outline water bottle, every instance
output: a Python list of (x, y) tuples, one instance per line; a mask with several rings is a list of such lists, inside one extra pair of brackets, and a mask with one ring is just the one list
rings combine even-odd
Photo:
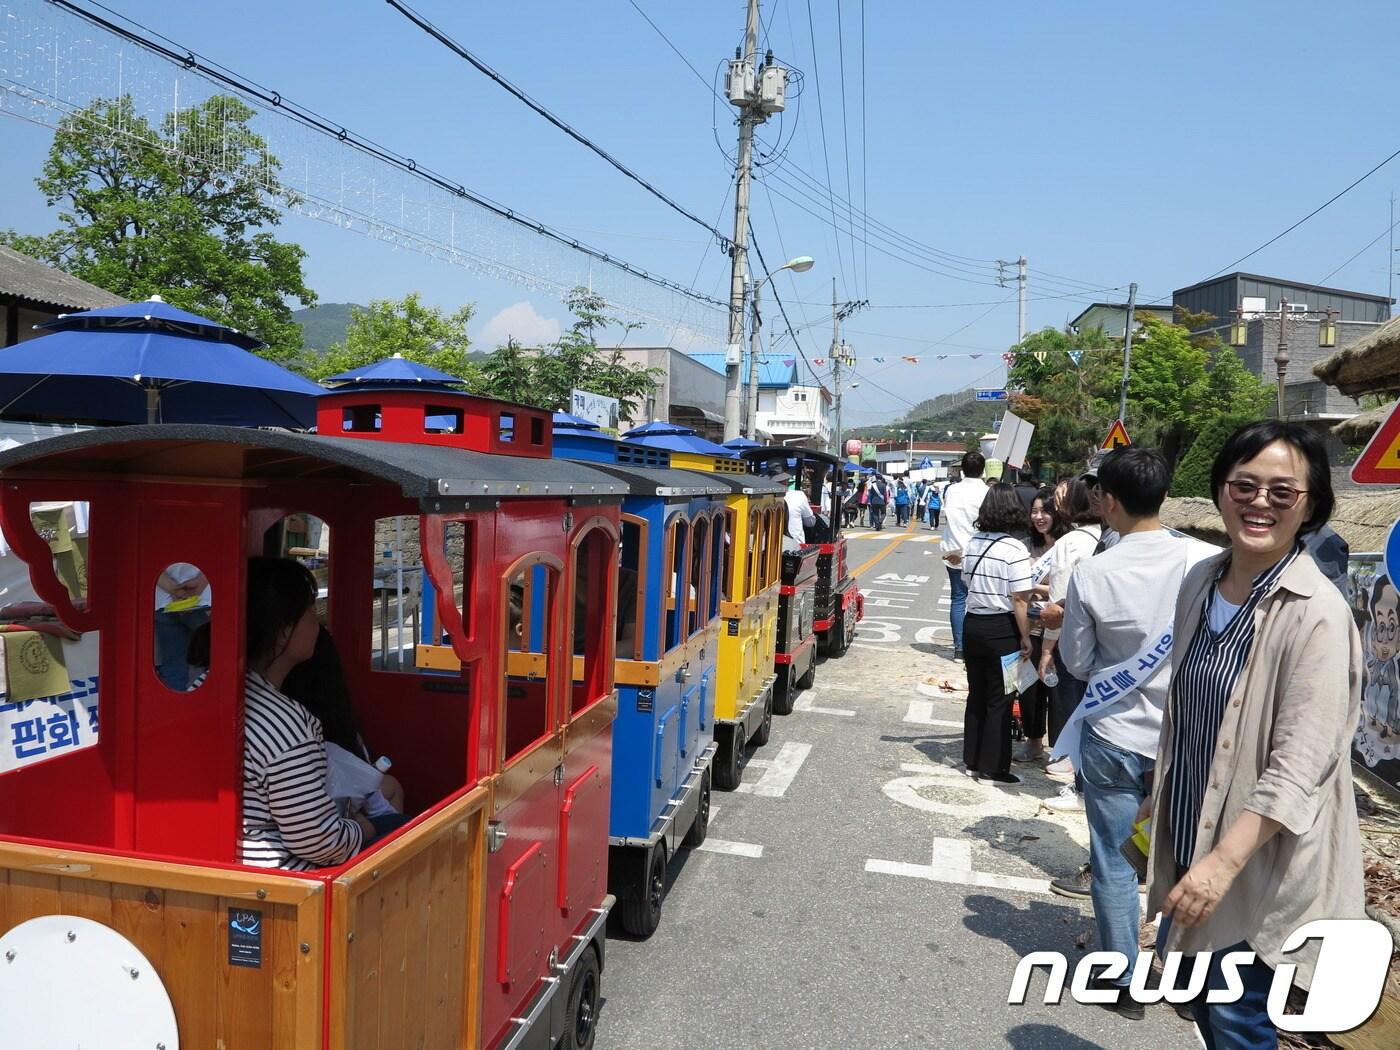
[(386, 756), (380, 756), (374, 763), (376, 769), (383, 774), (387, 774), (392, 766), (391, 760)]
[(1057, 686), (1058, 682), (1058, 676), (1053, 666), (1047, 670), (1042, 679), (1044, 684), (1048, 687), (1053, 688)]

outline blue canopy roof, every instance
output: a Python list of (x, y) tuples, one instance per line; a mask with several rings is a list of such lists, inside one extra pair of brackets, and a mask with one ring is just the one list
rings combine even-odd
[(329, 377), (325, 382), (334, 383), (362, 383), (385, 384), (407, 383), (441, 385), (445, 384), (464, 385), (464, 380), (417, 362), (407, 359), (396, 353), (391, 357)]
[(40, 326), (53, 333), (0, 351), (0, 415), (31, 415), (65, 421), (138, 422), (185, 422), (247, 426), (309, 427), (314, 420), (314, 403), (323, 388), (245, 349), (264, 345), (260, 341), (214, 322), (155, 300), (66, 315)]
[(748, 448), (764, 447), (762, 443), (745, 437), (737, 437), (724, 443), (724, 448), (736, 451)]
[(645, 424), (628, 431), (622, 435), (626, 440), (650, 447), (685, 453), (729, 457), (734, 454), (732, 450), (701, 437), (691, 428), (676, 424), (658, 421)]

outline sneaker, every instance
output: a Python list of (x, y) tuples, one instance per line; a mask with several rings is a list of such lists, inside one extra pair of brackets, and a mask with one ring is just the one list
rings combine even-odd
[(952, 660), (961, 662), (964, 658), (963, 655), (963, 651), (960, 649), (955, 649), (953, 653)]
[(1097, 1004), (1127, 1019), (1134, 1020), (1143, 1020), (1145, 1016), (1145, 1006), (1129, 997), (1127, 986), (1117, 985), (1099, 978), (1094, 978), (1089, 985), (1091, 989), (1098, 991), (1110, 990), (1118, 993), (1115, 1001)]
[(1006, 773), (1004, 774), (984, 774), (977, 777), (980, 781), (993, 783), (999, 785), (1011, 786), (1023, 784), (1022, 777), (1012, 773)]
[(1073, 875), (1054, 880), (1050, 884), (1050, 888), (1053, 893), (1068, 898), (1084, 900), (1089, 899), (1092, 877), (1090, 865), (1086, 862)]
[(1084, 812), (1085, 808), (1082, 794), (1075, 790), (1073, 784), (1065, 784), (1056, 796), (1042, 801), (1042, 806), (1057, 812)]
[(1045, 767), (1045, 773), (1052, 778), (1073, 778), (1075, 772), (1071, 758), (1065, 757), (1049, 763)]
[(1019, 763), (1036, 763), (1043, 762), (1048, 756), (1043, 747), (1026, 743), (1013, 755), (1013, 761)]

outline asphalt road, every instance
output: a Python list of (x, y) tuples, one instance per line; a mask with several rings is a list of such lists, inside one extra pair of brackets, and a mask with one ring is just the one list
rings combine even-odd
[(887, 530), (875, 535), (852, 534), (850, 560), (867, 598), (867, 619), (846, 657), (824, 663), (793, 715), (775, 717), (771, 742), (753, 754), (740, 792), (716, 794), (709, 842), (699, 850), (681, 850), (671, 863), (671, 882), (659, 930), (646, 942), (610, 932), (598, 1038), (600, 1050), (671, 1048), (773, 1048), (910, 1047), (1191, 1050), (1199, 1045), (1193, 1029), (1166, 1006), (1149, 1007), (1146, 1021), (1131, 1022), (1094, 1005), (1043, 1005), (1044, 979), (1036, 978), (1028, 1004), (1012, 1007), (1006, 1001), (1017, 962), (1031, 950), (1059, 950), (1074, 960), (1095, 947), (1090, 906), (1048, 894), (1048, 881), (1086, 859), (1087, 829), (1081, 816), (1052, 816), (1038, 805), (1059, 787), (1037, 772), (1011, 790), (973, 782), (951, 770), (960, 757), (963, 678), (951, 655), (943, 568), (930, 532)]

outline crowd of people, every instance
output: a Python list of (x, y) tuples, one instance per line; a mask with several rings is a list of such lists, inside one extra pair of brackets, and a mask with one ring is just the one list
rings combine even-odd
[[(1208, 1003), (1202, 994), (1188, 1008), (1208, 1048), (1273, 1048), (1277, 1039), (1266, 1001), (1288, 935), (1314, 918), (1361, 918), (1364, 914), (1360, 839), (1348, 757), (1360, 710), (1363, 664), (1360, 640), (1345, 600), (1309, 551), (1327, 531), (1333, 498), (1326, 448), (1312, 430), (1279, 421), (1243, 426), (1229, 438), (1213, 465), (1210, 484), (1229, 542), (1223, 550), (1163, 527), (1159, 514), (1171, 480), (1168, 462), (1155, 448), (1129, 447), (1098, 455), (1083, 473), (1051, 487), (983, 481), (984, 457), (970, 452), (962, 460), (962, 477), (940, 494), (955, 658), (964, 662), (968, 681), (962, 757), (966, 775), (999, 787), (1022, 783), (1014, 767), (1037, 765), (1064, 784), (1047, 808), (1085, 813), (1089, 832), (1088, 863), (1052, 884), (1057, 893), (1091, 900), (1100, 948), (1137, 958), (1144, 886), (1147, 914), (1160, 914), (1158, 949), (1212, 954), (1205, 990), (1228, 986), (1219, 961), (1229, 951), (1253, 951), (1256, 962), (1238, 971), (1244, 992), (1234, 1003)], [(1128, 996), (1129, 970), (1096, 983), (1119, 1014), (1141, 1019), (1146, 1009)], [(1287, 956), (1302, 987), (1309, 987), (1318, 952), (1316, 942)], [(1151, 844), (1140, 873), (1127, 846), (1137, 833)], [(1024, 728), (1024, 744), (1012, 753), (1015, 708)]]

